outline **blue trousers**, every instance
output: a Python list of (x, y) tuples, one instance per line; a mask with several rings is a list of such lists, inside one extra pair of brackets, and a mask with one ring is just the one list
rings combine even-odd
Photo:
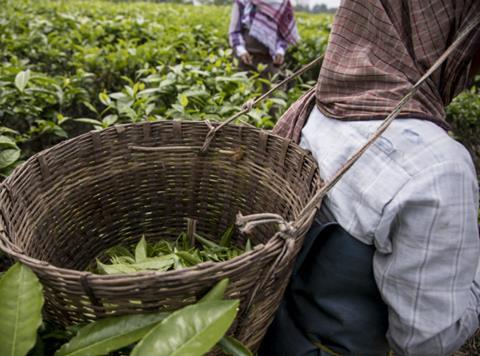
[[(279, 310), (263, 341), (259, 352), (259, 356), (320, 356), (336, 354), (347, 355), (386, 355), (389, 350), (385, 335), (388, 327), (388, 318), (387, 307), (382, 300), (373, 276), (373, 261), (374, 247), (362, 243), (350, 235), (337, 223), (330, 223), (322, 225), (315, 223), (307, 234), (304, 245), (297, 259), (292, 277)], [(325, 346), (319, 349), (318, 344)], [(327, 349), (335, 352), (330, 353)]]

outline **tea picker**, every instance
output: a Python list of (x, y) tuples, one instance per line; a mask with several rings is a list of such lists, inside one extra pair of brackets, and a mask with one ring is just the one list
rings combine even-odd
[[(383, 289), (379, 292), (374, 276), (372, 262), (376, 252), (372, 242), (368, 243), (364, 240), (355, 238), (337, 222), (315, 224), (307, 236), (305, 246), (297, 261), (297, 266), (286, 296), (260, 352), (265, 355), (299, 355), (308, 354), (316, 349), (322, 354), (350, 353), (361, 354), (384, 354), (393, 346), (400, 355), (409, 347), (425, 350), (424, 345), (409, 346), (407, 340), (402, 340), (404, 329), (413, 332), (435, 333), (435, 328), (416, 331), (414, 321), (407, 325), (395, 324), (398, 335), (386, 339), (389, 323), (389, 300), (382, 299), (392, 291)], [(367, 153), (368, 148), (376, 143), (382, 149), (385, 131), (402, 112), (416, 95), (421, 94), (423, 86), (440, 67), (451, 65), (448, 61), (458, 55), (461, 46), (469, 48), (480, 35), (480, 14), (463, 22), (455, 41), (439, 56), (434, 59), (430, 68), (415, 84), (380, 125), (374, 122), (369, 128), (374, 134), (357, 137), (356, 142), (368, 141), (345, 162), (339, 157), (339, 170), (330, 172), (331, 177), (306, 206), (305, 211), (317, 205), (362, 156), (372, 161), (370, 169), (376, 173), (384, 162), (378, 162), (378, 152)], [(452, 241), (452, 251), (459, 250), (465, 254), (463, 264), (473, 266), (469, 269), (470, 279), (474, 276), (479, 256), (476, 217), (479, 201), (473, 197), (470, 202), (463, 204), (470, 209), (465, 212), (466, 226), (460, 238), (470, 242), (470, 248), (462, 247), (462, 241)], [(288, 235), (289, 231), (295, 231), (295, 223), (288, 223), (280, 216), (269, 214), (256, 214), (246, 217), (239, 215), (237, 221), (245, 231), (251, 231), (255, 226), (274, 222), (278, 223), (279, 229), (278, 235), (285, 239), (283, 254), (289, 254), (293, 247)], [(293, 138), (302, 116), (311, 104), (312, 90), (286, 113), (275, 130), (279, 134)], [(322, 138), (318, 138), (315, 131), (310, 136), (311, 141), (304, 144), (317, 158), (329, 151), (332, 156), (326, 155), (321, 170), (335, 153), (328, 150), (328, 143), (334, 147), (338, 137), (327, 138), (334, 133), (325, 126)], [(324, 59), (320, 57), (258, 99), (245, 103), (244, 110), (210, 131), (202, 151), (205, 151), (217, 131), (249, 110), (274, 91), (296, 76)], [(454, 320), (443, 320), (454, 331), (459, 323), (470, 322), (470, 334), (476, 330), (478, 313), (475, 308), (480, 304), (476, 298), (472, 307), (466, 303), (460, 307), (464, 309), (463, 321)], [(354, 181), (360, 181), (371, 189), (377, 185), (382, 189), (391, 184), (392, 177), (385, 176), (386, 182), (375, 182), (375, 174), (365, 181), (356, 177), (362, 175), (360, 163), (357, 171), (353, 170), (345, 184), (355, 186)], [(464, 343), (468, 335), (463, 334), (455, 335), (450, 331), (439, 330), (439, 337), (446, 338), (444, 347), (453, 351)], [(448, 197), (434, 195), (425, 197), (411, 197), (414, 212), (419, 208), (415, 204), (428, 206), (428, 201), (437, 201), (439, 205), (449, 205)], [(442, 134), (445, 154), (451, 154), (450, 150), (465, 157), (464, 153), (447, 134), (433, 124), (429, 124)], [(433, 306), (427, 309), (421, 317), (442, 318), (444, 311)], [(445, 351), (435, 349), (430, 343), (437, 339), (433, 338), (424, 342), (437, 353), (444, 355)], [(420, 270), (428, 261), (424, 257), (422, 262), (409, 267)], [(469, 287), (473, 296), (480, 297), (479, 290), (475, 290), (475, 283)], [(471, 179), (473, 191), (477, 189), (474, 174), (466, 180)], [(273, 273), (280, 263), (280, 258), (271, 267), (269, 273)], [(468, 170), (473, 164), (468, 156), (464, 169)], [(326, 140), (321, 149), (314, 145), (322, 140)], [(446, 275), (452, 273), (449, 266), (443, 266)], [(254, 294), (263, 287), (263, 282), (256, 286)], [(403, 308), (406, 314), (413, 308), (395, 305)], [(387, 149), (384, 160), (392, 160)], [(455, 185), (456, 174), (448, 178)], [(351, 203), (347, 194), (342, 203)], [(434, 176), (436, 171), (428, 171), (428, 177)], [(430, 133), (419, 131), (427, 139)], [(427, 150), (428, 144), (416, 147)], [(467, 250), (473, 247), (475, 251), (469, 255)], [(427, 233), (420, 227), (416, 233)], [(434, 299), (434, 303), (442, 303), (442, 299)], [(413, 291), (406, 290), (407, 299)], [(356, 211), (348, 204), (345, 209)], [(406, 168), (399, 163), (397, 170)], [(298, 221), (304, 221), (301, 212)], [(449, 303), (457, 302), (452, 296)], [(343, 157), (350, 155), (348, 151), (343, 153)], [(415, 280), (420, 289), (421, 281)], [(382, 269), (394, 263), (390, 261)], [(434, 263), (433, 268), (441, 268)], [(420, 167), (424, 166), (426, 162), (421, 162)], [(357, 213), (361, 219), (363, 213)], [(438, 179), (445, 179), (441, 174)], [(410, 151), (414, 156), (418, 153)], [(404, 274), (413, 272), (406, 270)], [(411, 336), (409, 342), (415, 339)]]
[[(280, 310), (263, 344), (261, 355), (330, 355), (334, 354), (385, 355), (390, 348), (398, 355), (448, 355), (457, 350), (478, 327), (480, 296), (479, 281), (478, 186), (471, 158), (467, 152), (447, 134), (444, 107), (464, 88), (475, 54), (480, 61), (480, 3), (468, 0), (458, 8), (434, 1), (366, 1), (344, 1), (338, 10), (317, 87), (295, 104), (280, 121), (275, 131), (279, 134), (292, 138), (311, 151), (319, 164), (321, 176), (328, 181), (318, 195), (323, 195), (336, 183), (322, 206), (320, 220), (310, 231)], [(345, 161), (366, 139), (370, 143), (362, 147), (350, 160)], [(401, 95), (416, 82), (411, 91), (396, 105)], [(377, 122), (396, 106), (383, 123)], [(395, 116), (403, 118), (392, 123)]]
[(284, 61), (285, 52), (289, 45), (295, 44), (299, 41), (299, 37), (295, 21), (292, 3), (288, 0), (235, 0), (233, 3), (229, 33), (229, 41), (234, 50), (234, 54), (240, 61), (239, 65), (242, 70), (256, 70), (259, 63), (267, 67), (259, 73), (263, 77), (267, 78), (276, 73)]
[[(257, 350), (278, 308), (294, 267), (294, 262), (323, 197), (336, 183), (340, 185), (350, 181), (348, 169), (355, 173), (357, 165), (352, 165), (363, 153), (368, 156), (368, 147), (388, 133), (384, 132), (405, 105), (419, 93), (428, 79), (469, 36), (466, 29), (420, 80), (382, 124), (365, 146), (324, 183), (320, 177), (318, 166), (312, 156), (288, 139), (255, 128), (229, 125), (289, 80), (321, 61), (317, 60), (254, 101), (248, 101), (242, 111), (223, 123), (166, 121), (121, 125), (82, 135), (40, 152), (15, 170), (0, 186), (0, 250), (30, 267), (42, 282), (45, 292), (45, 313), (48, 320), (61, 325), (83, 322), (108, 316), (177, 309), (202, 295), (221, 279), (228, 278), (231, 284), (225, 296), (241, 300), (239, 318), (230, 332), (252, 350)], [(208, 239), (214, 239), (234, 221), (239, 211), (238, 222), (253, 243), (253, 250), (224, 262), (215, 263), (205, 262), (186, 269), (163, 272), (150, 271), (121, 275), (99, 275), (84, 270), (95, 257), (113, 245), (132, 242), (132, 236), (144, 236), (148, 240), (156, 235), (174, 242), (179, 232), (187, 230), (186, 221), (197, 220), (196, 230)], [(245, 245), (246, 235), (237, 232), (232, 238), (232, 243), (241, 246)], [(475, 32), (480, 21), (477, 16), (469, 29)], [(308, 260), (308, 256), (300, 255), (300, 260)], [(320, 241), (309, 239), (308, 243)]]

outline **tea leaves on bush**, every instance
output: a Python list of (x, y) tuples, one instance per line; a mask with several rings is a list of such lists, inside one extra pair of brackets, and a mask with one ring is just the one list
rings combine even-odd
[[(169, 119), (196, 120), (222, 120), (238, 110), (246, 100), (261, 93), (264, 83), (270, 83), (255, 73), (238, 72), (228, 40), (229, 7), (221, 7), (142, 3), (114, 3), (107, 1), (87, 1), (73, 0), (66, 2), (43, 0), (7, 0), (0, 11), (0, 122), (0, 133), (10, 137), (19, 145), (3, 155), (0, 174), (6, 177), (18, 162), (49, 146), (92, 129), (107, 128), (114, 124)], [(282, 75), (286, 75), (319, 55), (324, 50), (328, 36), (332, 16), (299, 14), (297, 18), (303, 40), (300, 45), (289, 50)], [(305, 75), (286, 92), (281, 92), (241, 120), (262, 128), (272, 128), (276, 120), (271, 114), (271, 106), (278, 106), (278, 115), (315, 82), (316, 71)]]

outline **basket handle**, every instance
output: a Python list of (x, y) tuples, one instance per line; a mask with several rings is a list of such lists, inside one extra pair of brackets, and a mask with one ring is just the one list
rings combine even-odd
[(294, 251), (295, 247), (295, 241), (293, 238), (294, 228), (291, 223), (285, 221), (280, 215), (267, 213), (265, 214), (255, 214), (244, 216), (239, 212), (237, 215), (237, 225), (241, 225), (240, 232), (248, 232), (256, 226), (261, 224), (270, 223), (277, 223), (279, 226), (279, 230), (268, 242), (266, 246), (276, 243), (278, 238), (283, 239), (282, 249), (274, 261), (260, 280), (257, 281), (254, 288), (240, 317), (241, 320), (246, 317), (251, 307), (266, 284), (278, 269), (278, 267), (284, 266), (286, 259), (287, 261)]
[(206, 152), (216, 133), (220, 130), (225, 126), (231, 123), (238, 118), (243, 115), (249, 112), (256, 106), (261, 102), (268, 98), (276, 91), (281, 87), (290, 82), (294, 79), (301, 75), (323, 61), (324, 55), (322, 55), (306, 65), (302, 67), (294, 73), (280, 82), (274, 86), (268, 91), (256, 98), (247, 100), (242, 106), (241, 110), (235, 114), (219, 125), (214, 127), (207, 121), (206, 122), (210, 130), (207, 135), (205, 139), (204, 143), (200, 151), (202, 154)]

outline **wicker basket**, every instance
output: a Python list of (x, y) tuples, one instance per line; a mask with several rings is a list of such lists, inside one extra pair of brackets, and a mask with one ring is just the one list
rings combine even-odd
[[(228, 296), (241, 299), (240, 317), (233, 329), (233, 334), (253, 349), (257, 347), (278, 306), (290, 275), (292, 264), (315, 213), (313, 208), (306, 220), (293, 233), (294, 248), (285, 253), (285, 240), (275, 235), (278, 227), (273, 223), (259, 226), (248, 236), (256, 246), (254, 250), (234, 259), (220, 263), (204, 263), (192, 268), (162, 273), (150, 272), (126, 275), (96, 275), (83, 271), (103, 250), (120, 243), (134, 243), (143, 235), (150, 241), (157, 239), (176, 239), (179, 233), (186, 230), (186, 218), (196, 219), (198, 232), (214, 240), (234, 221), (236, 214), (277, 213), (288, 221), (294, 221), (302, 209), (321, 185), (317, 166), (311, 156), (297, 146), (284, 139), (250, 127), (227, 126), (218, 132), (206, 153), (198, 154), (209, 130), (204, 122), (171, 121), (117, 126), (98, 132), (92, 132), (61, 143), (32, 157), (3, 182), (0, 192), (0, 248), (12, 257), (31, 267), (44, 285), (46, 304), (44, 309), (48, 319), (62, 325), (87, 321), (106, 316), (178, 308), (193, 301), (221, 279), (227, 277), (231, 280)], [(244, 246), (246, 237), (236, 232), (233, 242)], [(278, 267), (269, 275), (269, 269), (275, 262)], [(254, 288), (263, 280), (262, 288)], [(248, 300), (253, 302), (247, 311)]]

